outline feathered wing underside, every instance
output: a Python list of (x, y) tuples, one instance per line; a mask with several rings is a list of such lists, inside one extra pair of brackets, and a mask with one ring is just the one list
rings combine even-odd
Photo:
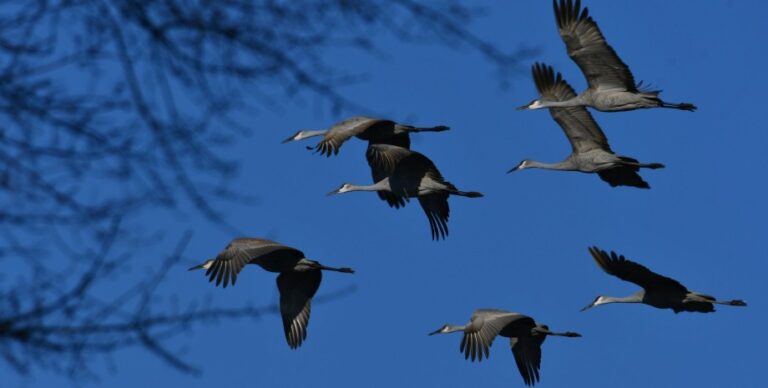
[(526, 385), (531, 386), (540, 380), (541, 352), (541, 347), (546, 335), (541, 333), (532, 333), (532, 336), (510, 337), (510, 346), (518, 369)]
[(496, 336), (509, 324), (516, 320), (528, 318), (520, 314), (500, 310), (482, 309), (474, 312), (471, 318), (470, 324), (466, 326), (460, 345), (460, 352), (464, 353), (466, 359), (482, 361), (483, 357), (488, 358), (491, 345)]
[(353, 137), (361, 134), (369, 128), (383, 120), (374, 118), (358, 116), (340, 122), (331, 127), (325, 135), (323, 139), (314, 147), (318, 152), (329, 157), (338, 153), (343, 143)]
[[(397, 162), (407, 155), (400, 153), (391, 157), (392, 158), (385, 157), (385, 150), (389, 147), (384, 147), (380, 144), (376, 145), (372, 144), (368, 146), (366, 153), (366, 158), (371, 169), (372, 176), (374, 183), (378, 182), (383, 179), (389, 176), (394, 172), (394, 168)], [(399, 196), (390, 192), (378, 191), (377, 193), (380, 198), (388, 203), (390, 207), (399, 208), (405, 206), (408, 197)], [(387, 146), (396, 147), (402, 149), (407, 148), (389, 145)]]
[(427, 217), (430, 225), (432, 239), (435, 240), (445, 239), (448, 234), (448, 224), (447, 226), (450, 210), (448, 200), (449, 194), (445, 192), (438, 192), (419, 196), (419, 202)]
[(580, 0), (560, 0), (559, 5), (557, 0), (553, 0), (553, 4), (559, 33), (566, 46), (568, 54), (579, 67), (585, 76), (590, 88), (595, 89), (613, 89), (624, 90), (633, 92), (637, 91), (634, 78), (628, 67), (619, 57), (614, 50), (606, 41), (596, 23), (589, 15), (587, 8), (581, 9)]
[(401, 147), (406, 149), (410, 149), (410, 137), (408, 133), (397, 133), (387, 137), (374, 139), (369, 140), (369, 145), (374, 144), (383, 144)]
[[(620, 186), (629, 186), (648, 189), (650, 188), (649, 184), (643, 180), (639, 173), (639, 166), (621, 165), (609, 169), (603, 170), (597, 172), (600, 178), (608, 183), (613, 187)], [(619, 157), (623, 160), (637, 164), (638, 160), (626, 157)]]
[(210, 282), (216, 281), (216, 286), (222, 285), (226, 288), (230, 282), (234, 285), (240, 271), (250, 262), (261, 257), (278, 252), (287, 257), (294, 257), (297, 259), (304, 257), (303, 252), (270, 240), (251, 238), (240, 238), (232, 241), (216, 258), (206, 272)]
[(277, 284), (280, 295), (280, 308), (284, 330), (287, 342), (292, 349), (298, 348), (306, 338), (307, 334), (307, 330), (311, 307), (311, 300), (318, 289), (321, 281), (322, 275), (321, 270), (309, 270), (298, 272), (285, 272), (280, 274), (277, 278)]
[(634, 283), (648, 290), (666, 291), (672, 294), (677, 293), (685, 295), (688, 291), (685, 286), (673, 279), (658, 274), (653, 272), (644, 266), (626, 259), (623, 255), (618, 255), (613, 251), (609, 253), (596, 247), (590, 247), (589, 251), (597, 264), (607, 273), (626, 281)]
[[(581, 153), (597, 148), (611, 152), (609, 144), (603, 132), (585, 106), (575, 106), (571, 107), (549, 107), (550, 114), (563, 130), (572, 146), (574, 152)], [(560, 73), (555, 73), (552, 67), (537, 62), (532, 69), (534, 81), (542, 99), (552, 101), (565, 101), (576, 97), (576, 93), (562, 77)]]

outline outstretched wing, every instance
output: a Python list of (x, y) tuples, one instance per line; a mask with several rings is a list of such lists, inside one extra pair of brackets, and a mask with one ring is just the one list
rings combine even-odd
[(546, 335), (541, 333), (533, 333), (532, 336), (514, 337), (510, 337), (510, 346), (518, 369), (526, 385), (531, 386), (538, 382), (540, 377), (539, 371), (541, 364), (541, 346), (545, 339)]
[[(611, 187), (622, 186), (629, 186), (648, 189), (650, 188), (649, 184), (643, 180), (639, 173), (639, 167), (635, 166), (621, 165), (612, 168), (598, 171), (598, 174), (601, 179), (610, 184)], [(636, 163), (638, 162), (637, 160), (625, 157), (621, 157), (622, 159)]]
[(448, 201), (449, 194), (446, 192), (436, 192), (431, 194), (421, 195), (418, 198), (420, 203), (429, 221), (431, 231), (432, 239), (435, 240), (445, 239), (448, 234), (448, 228), (447, 224), (450, 211)]
[(320, 153), (329, 157), (333, 154), (338, 154), (340, 147), (348, 140), (353, 137), (361, 134), (372, 126), (385, 120), (360, 116), (356, 116), (340, 122), (331, 127), (325, 135), (323, 139), (314, 147)]
[(621, 60), (614, 50), (606, 41), (598, 26), (590, 16), (586, 7), (581, 11), (580, 0), (560, 0), (559, 6), (557, 0), (553, 0), (553, 4), (559, 33), (566, 46), (568, 54), (579, 67), (585, 76), (591, 89), (615, 89), (631, 91), (637, 91), (636, 84), (628, 66)]
[[(409, 154), (401, 150), (407, 151), (407, 148), (381, 143), (375, 144), (369, 144), (366, 153), (366, 158), (370, 167), (374, 183), (388, 177), (392, 174), (397, 163)], [(407, 197), (395, 195), (395, 193), (379, 191), (377, 193), (380, 198), (388, 203), (390, 207), (399, 208), (404, 206), (407, 202)]]
[[(607, 139), (601, 129), (585, 106), (575, 106), (571, 107), (549, 107), (550, 114), (563, 130), (572, 146), (574, 152), (581, 153), (597, 148), (611, 152)], [(552, 67), (541, 63), (535, 63), (532, 68), (534, 81), (539, 92), (544, 100), (555, 101), (565, 101), (576, 97), (576, 93), (568, 83), (564, 80), (559, 72), (555, 73)]]
[(311, 300), (319, 287), (321, 281), (322, 275), (320, 270), (309, 270), (300, 272), (285, 272), (280, 274), (277, 278), (277, 284), (280, 294), (280, 308), (284, 330), (287, 342), (292, 349), (298, 348), (306, 338), (307, 334), (307, 330), (311, 307)]
[(287, 257), (299, 259), (304, 257), (304, 253), (299, 250), (270, 240), (253, 238), (240, 238), (232, 241), (216, 258), (206, 272), (210, 282), (216, 281), (216, 286), (222, 284), (225, 289), (230, 282), (234, 285), (240, 271), (250, 262), (255, 259), (268, 255), (283, 255)]
[(618, 255), (612, 251), (608, 254), (607, 252), (596, 247), (590, 247), (589, 251), (597, 264), (607, 273), (626, 281), (634, 283), (646, 289), (662, 290), (670, 292), (681, 293), (686, 294), (688, 291), (685, 286), (673, 279), (658, 274), (653, 272), (644, 266), (626, 259), (623, 255)]
[(464, 353), (466, 359), (482, 361), (483, 357), (489, 358), (489, 349), (494, 339), (507, 325), (518, 320), (530, 319), (532, 325), (536, 326), (532, 319), (524, 315), (501, 310), (479, 309), (474, 312), (470, 322), (465, 329), (460, 346), (460, 351)]

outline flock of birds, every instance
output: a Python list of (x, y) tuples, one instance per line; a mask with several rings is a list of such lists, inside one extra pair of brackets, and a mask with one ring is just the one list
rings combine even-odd
[[(564, 161), (549, 164), (525, 159), (509, 171), (536, 168), (594, 173), (612, 186), (650, 187), (638, 174), (641, 168), (656, 169), (664, 167), (661, 163), (641, 163), (635, 159), (614, 154), (605, 136), (586, 107), (611, 112), (650, 108), (668, 108), (693, 111), (697, 108), (690, 103), (668, 103), (658, 97), (659, 91), (647, 89), (636, 83), (630, 71), (607, 42), (586, 8), (581, 8), (580, 0), (553, 0), (558, 30), (570, 56), (583, 72), (590, 87), (578, 96), (567, 82), (549, 66), (539, 63), (533, 65), (532, 71), (539, 98), (517, 109), (526, 110), (547, 108), (555, 121), (560, 125), (574, 149)], [(302, 130), (287, 139), (283, 143), (319, 136), (324, 137), (315, 147), (306, 147), (327, 156), (338, 154), (342, 144), (353, 137), (368, 141), (366, 156), (375, 183), (369, 185), (343, 184), (328, 195), (356, 191), (375, 191), (391, 208), (404, 207), (410, 198), (417, 198), (428, 219), (433, 240), (444, 239), (448, 234), (449, 196), (482, 197), (480, 192), (461, 190), (446, 180), (429, 157), (410, 149), (410, 133), (439, 132), (450, 129), (446, 126), (416, 127), (384, 119), (357, 116), (343, 121), (325, 130)], [(254, 238), (240, 238), (234, 240), (214, 258), (190, 269), (205, 269), (210, 281), (219, 286), (234, 285), (240, 271), (248, 264), (257, 264), (267, 271), (278, 273), (277, 284), (280, 295), (280, 308), (286, 340), (292, 349), (299, 347), (306, 338), (312, 298), (320, 286), (323, 270), (353, 274), (353, 269), (326, 266), (308, 258), (300, 250), (270, 240)], [(527, 315), (496, 309), (477, 309), (466, 325), (445, 325), (430, 334), (463, 332), (460, 348), (466, 359), (479, 360), (489, 357), (489, 349), (496, 336), (508, 337), (517, 367), (526, 385), (534, 385), (540, 378), (541, 346), (547, 336), (581, 337), (575, 332), (554, 332)], [(641, 303), (676, 312), (714, 312), (714, 305), (747, 306), (743, 300), (719, 300), (712, 296), (691, 291), (676, 280), (660, 275), (618, 254), (591, 247), (589, 252), (599, 267), (607, 273), (640, 286), (643, 290), (626, 297), (599, 296), (581, 311), (608, 303)]]

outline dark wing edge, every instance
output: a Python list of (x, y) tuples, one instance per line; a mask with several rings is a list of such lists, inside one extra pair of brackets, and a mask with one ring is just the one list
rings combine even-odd
[(612, 87), (620, 87), (632, 92), (637, 92), (637, 87), (634, 78), (628, 66), (623, 62), (615, 51), (608, 43), (594, 20), (589, 15), (588, 8), (581, 9), (580, 0), (560, 0), (559, 6), (557, 0), (552, 1), (559, 33), (566, 46), (569, 57), (579, 66), (591, 88), (596, 89), (601, 85)]
[[(602, 180), (606, 182), (612, 187), (623, 186), (627, 186), (646, 189), (650, 189), (650, 185), (645, 181), (642, 178), (639, 174), (639, 168), (635, 166), (622, 165), (599, 171), (597, 173)], [(624, 157), (621, 158), (636, 162), (636, 160)]]
[[(372, 176), (374, 183), (376, 183), (392, 174), (397, 161), (402, 160), (397, 156), (395, 160), (385, 157), (385, 147), (374, 146), (382, 143), (369, 144), (366, 153), (366, 159), (371, 169)], [(407, 197), (402, 197), (390, 192), (385, 192), (377, 191), (379, 198), (387, 202), (390, 207), (398, 208), (404, 207), (408, 200)]]
[(207, 271), (205, 275), (209, 277), (209, 282), (214, 282), (217, 287), (223, 283), (223, 288), (226, 288), (230, 282), (234, 286), (239, 273), (252, 259), (246, 252), (238, 250), (227, 250), (218, 256), (213, 262), (211, 266)]
[(354, 117), (336, 124), (327, 132), (324, 138), (315, 146), (315, 150), (328, 157), (338, 154), (341, 147), (347, 140), (362, 133), (371, 126), (382, 121), (381, 119), (377, 119), (364, 117)]
[[(566, 134), (575, 152), (584, 152), (594, 148), (600, 148), (610, 152), (611, 150), (606, 137), (604, 133), (585, 106), (575, 106), (571, 107), (555, 107), (549, 108), (550, 114)], [(560, 73), (554, 71), (553, 67), (542, 63), (535, 63), (532, 67), (532, 73), (536, 87), (543, 99), (551, 101), (567, 101), (577, 96), (573, 88), (565, 81)]]
[(515, 361), (517, 367), (526, 385), (531, 386), (538, 382), (540, 378), (541, 352), (541, 345), (546, 335), (541, 334), (535, 334), (530, 337), (510, 337), (510, 345)]
[(284, 331), (287, 342), (291, 349), (295, 349), (301, 346), (307, 335), (307, 330), (311, 307), (311, 300), (319, 287), (322, 278), (322, 274), (320, 270), (310, 270), (301, 272), (289, 272), (281, 273), (277, 278), (277, 284), (280, 294), (280, 308)]
[(607, 273), (626, 281), (634, 283), (644, 288), (662, 288), (684, 293), (688, 292), (687, 288), (677, 281), (673, 279), (660, 275), (650, 270), (646, 267), (642, 265), (626, 259), (623, 255), (619, 255), (613, 251), (609, 253), (594, 246), (589, 248), (589, 251), (596, 263)]
[(448, 222), (450, 211), (448, 200), (449, 194), (445, 192), (438, 192), (419, 196), (418, 199), (429, 221), (432, 239), (435, 240), (445, 239), (448, 234)]

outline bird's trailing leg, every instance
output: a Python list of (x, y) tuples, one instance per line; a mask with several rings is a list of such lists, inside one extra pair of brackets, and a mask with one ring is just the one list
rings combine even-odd
[(354, 273), (354, 270), (348, 267), (331, 267), (323, 265), (317, 262), (311, 262), (310, 266), (316, 269), (331, 271), (346, 273)]
[(683, 110), (692, 112), (697, 110), (696, 106), (690, 103), (669, 103), (661, 101), (661, 103), (660, 107), (667, 108)]
[(747, 306), (747, 304), (745, 301), (736, 299), (738, 300), (719, 301), (719, 300), (712, 301), (712, 303), (724, 305), (739, 306)]
[(532, 329), (533, 334), (534, 333), (538, 333), (555, 336), (574, 337), (582, 337), (582, 335), (578, 333), (574, 332), (553, 332), (544, 327), (536, 327)]

